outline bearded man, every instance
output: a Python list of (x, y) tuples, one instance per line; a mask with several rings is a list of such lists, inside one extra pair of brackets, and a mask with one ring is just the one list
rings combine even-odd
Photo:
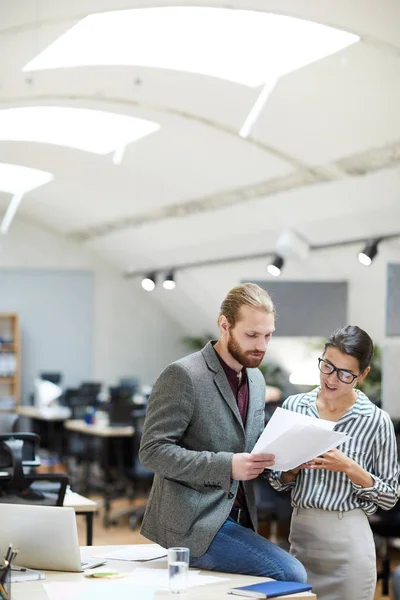
[(256, 533), (257, 519), (254, 492), (252, 482), (274, 463), (274, 455), (250, 453), (264, 427), (265, 381), (259, 369), (275, 327), (275, 311), (270, 295), (256, 284), (246, 283), (231, 289), (222, 303), (218, 320), (220, 335), (218, 341), (210, 341), (204, 348), (169, 365), (155, 383), (149, 401), (139, 455), (141, 463), (155, 474), (141, 532), (144, 536), (164, 547), (181, 546), (190, 548), (190, 566), (202, 569), (270, 577), (280, 580), (306, 582), (306, 572), (301, 563), (281, 548)]

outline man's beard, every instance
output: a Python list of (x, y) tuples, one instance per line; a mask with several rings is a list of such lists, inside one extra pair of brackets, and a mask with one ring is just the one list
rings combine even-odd
[(261, 363), (264, 357), (265, 353), (261, 353), (259, 357), (251, 356), (252, 352), (248, 351), (243, 351), (240, 345), (235, 338), (233, 332), (229, 330), (229, 335), (227, 348), (232, 357), (240, 364), (244, 367), (249, 368), (257, 368)]

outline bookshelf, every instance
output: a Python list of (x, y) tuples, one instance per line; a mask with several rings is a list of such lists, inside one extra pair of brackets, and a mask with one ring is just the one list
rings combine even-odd
[(0, 411), (12, 411), (16, 409), (19, 403), (20, 397), (20, 335), (18, 314), (14, 313), (0, 313)]

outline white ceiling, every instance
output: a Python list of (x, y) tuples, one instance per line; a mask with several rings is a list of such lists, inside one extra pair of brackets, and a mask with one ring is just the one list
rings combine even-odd
[[(86, 67), (23, 73), (25, 64), (87, 14), (109, 10), (170, 5), (168, 1), (135, 0), (0, 0), (0, 108), (43, 105), (95, 108), (143, 118), (160, 124), (162, 129), (128, 146), (121, 165), (113, 165), (110, 155), (102, 156), (68, 148), (33, 143), (0, 141), (0, 162), (20, 164), (54, 173), (54, 181), (25, 195), (16, 218), (26, 217), (91, 249), (121, 270), (141, 271), (272, 250), (282, 229), (293, 227), (315, 245), (356, 238), (368, 238), (400, 231), (400, 4), (395, 0), (303, 0), (223, 0), (189, 2), (193, 5), (252, 9), (304, 18), (358, 34), (362, 40), (345, 50), (280, 78), (248, 140), (239, 137), (238, 132), (260, 90), (205, 76), (141, 67)], [(11, 197), (0, 193), (0, 209), (4, 211)], [(336, 267), (335, 277), (346, 277), (346, 271)], [(189, 3), (177, 0), (175, 6)]]

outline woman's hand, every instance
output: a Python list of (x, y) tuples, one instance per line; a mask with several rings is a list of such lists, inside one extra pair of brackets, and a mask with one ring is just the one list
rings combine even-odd
[(306, 468), (306, 463), (304, 463), (290, 470), (282, 472), (281, 475), (281, 479), (284, 483), (288, 483), (293, 481), (297, 476), (300, 470), (304, 468)]
[(353, 460), (337, 449), (332, 449), (305, 464), (306, 468), (317, 470), (330, 470), (336, 472), (342, 472), (346, 474), (352, 482), (365, 488), (371, 488), (374, 484), (374, 479), (363, 467)]
[(305, 468), (324, 470), (328, 470), (336, 472), (341, 472), (348, 473), (356, 463), (341, 451), (335, 448), (319, 456), (312, 460), (305, 463)]

